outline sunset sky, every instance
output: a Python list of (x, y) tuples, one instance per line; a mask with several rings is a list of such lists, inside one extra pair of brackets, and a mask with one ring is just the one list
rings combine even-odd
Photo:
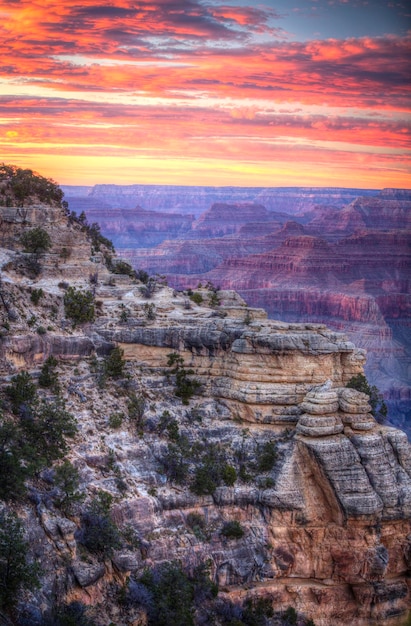
[(208, 0), (114, 0), (108, 3), (97, 0), (0, 0), (0, 161), (33, 169), (64, 184), (133, 183), (280, 186), (410, 187), (410, 137), (411, 45), (410, 16), (405, 0), (282, 0), (278, 1)]

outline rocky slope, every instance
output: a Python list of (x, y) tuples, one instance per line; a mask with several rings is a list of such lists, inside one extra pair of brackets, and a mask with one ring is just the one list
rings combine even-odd
[[(363, 369), (366, 355), (343, 336), (321, 324), (268, 321), (264, 310), (248, 308), (236, 292), (200, 289), (195, 300), (160, 284), (143, 284), (125, 275), (112, 275), (104, 264), (105, 248), (92, 252), (82, 225), (68, 220), (61, 208), (36, 205), (23, 214), (17, 207), (1, 208), (5, 246), (1, 249), (3, 334), (0, 347), (3, 394), (16, 372), (29, 371), (35, 381), (47, 357), (55, 356), (61, 395), (78, 422), (78, 432), (67, 456), (79, 473), (81, 489), (86, 499), (69, 510), (58, 504), (55, 471), (45, 470), (28, 483), (30, 497), (1, 507), (13, 508), (24, 521), (32, 555), (42, 564), (40, 589), (22, 594), (18, 608), (29, 624), (39, 624), (51, 607), (77, 601), (92, 607), (95, 624), (153, 624), (150, 605), (137, 582), (143, 572), (176, 559), (189, 573), (205, 562), (220, 590), (217, 600), (205, 595), (194, 613), (195, 624), (249, 624), (246, 607), (269, 606), (258, 622), (271, 626), (286, 623), (292, 606), (301, 625), (313, 619), (317, 626), (403, 625), (411, 607), (411, 449), (403, 432), (374, 422), (367, 397), (345, 384)], [(111, 517), (122, 538), (110, 553), (92, 550), (86, 540), (91, 504), (100, 492), (112, 496)], [(53, 248), (39, 257), (41, 272), (30, 277), (21, 244), (21, 233), (39, 226), (50, 234)], [(70, 287), (92, 290), (96, 309), (96, 320), (73, 325), (63, 301)], [(114, 375), (106, 365), (115, 345), (122, 348), (126, 363)], [(53, 391), (39, 387), (38, 394), (47, 398)], [(42, 295), (35, 304), (32, 293), (41, 288)]]

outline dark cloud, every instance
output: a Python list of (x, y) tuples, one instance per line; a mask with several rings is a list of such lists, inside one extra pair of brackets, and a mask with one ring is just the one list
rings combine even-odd
[(123, 18), (135, 16), (136, 10), (127, 8), (103, 5), (94, 5), (96, 6), (81, 7), (77, 7), (73, 9), (72, 14), (81, 16), (86, 17), (96, 17)]

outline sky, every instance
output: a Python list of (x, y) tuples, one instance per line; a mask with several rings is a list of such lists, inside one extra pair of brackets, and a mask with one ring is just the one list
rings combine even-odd
[(64, 184), (91, 185), (95, 183), (269, 186), (333, 186), (366, 188), (411, 187), (410, 162), (411, 12), (403, 0), (267, 0), (248, 2), (241, 0), (111, 0), (0, 0), (0, 161), (31, 169)]

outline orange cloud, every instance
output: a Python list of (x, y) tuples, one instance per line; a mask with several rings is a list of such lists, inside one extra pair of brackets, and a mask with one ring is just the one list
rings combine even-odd
[[(5, 156), (63, 154), (65, 150), (94, 160), (98, 153), (110, 154), (112, 159), (135, 158), (148, 176), (142, 158), (154, 168), (156, 155), (169, 164), (174, 176), (187, 176), (172, 165), (180, 158), (190, 158), (208, 164), (214, 160), (231, 177), (238, 162), (250, 178), (258, 170), (266, 178), (273, 160), (279, 173), (281, 159), (294, 164), (296, 172), (312, 171), (316, 161), (333, 180), (346, 179), (350, 161), (352, 177), (358, 177), (359, 168), (378, 187), (382, 166), (396, 181), (404, 175), (408, 166), (411, 37), (388, 36), (298, 42), (281, 39), (280, 16), (268, 6), (249, 7), (221, 5), (185, 0), (184, 7), (179, 0), (128, 1), (116, 0), (107, 5), (91, 0), (58, 2), (54, 0), (15, 0), (0, 5), (0, 145)], [(283, 108), (292, 108), (295, 113), (280, 113)], [(156, 171), (163, 176), (163, 166)]]

